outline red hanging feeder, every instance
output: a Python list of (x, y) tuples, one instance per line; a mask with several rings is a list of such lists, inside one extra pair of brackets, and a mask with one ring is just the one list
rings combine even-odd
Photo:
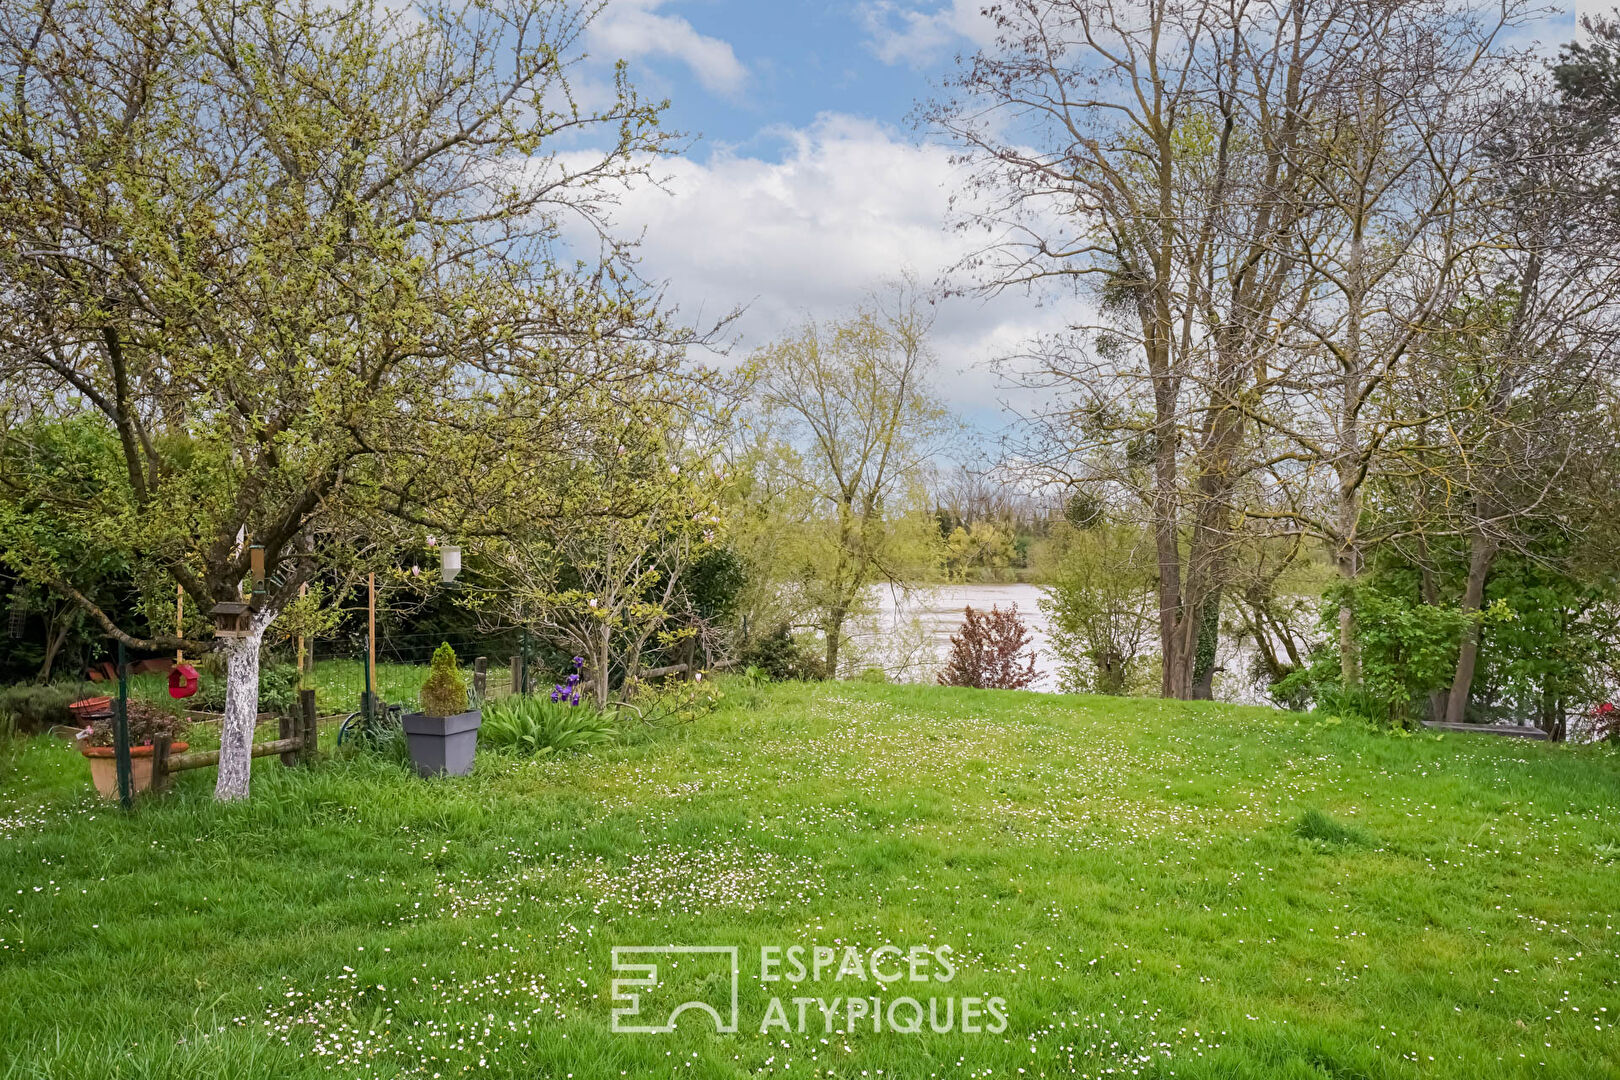
[(169, 676), (169, 693), (172, 698), (179, 699), (189, 697), (196, 693), (199, 685), (199, 676), (197, 670), (191, 665), (184, 663), (178, 663), (171, 670)]

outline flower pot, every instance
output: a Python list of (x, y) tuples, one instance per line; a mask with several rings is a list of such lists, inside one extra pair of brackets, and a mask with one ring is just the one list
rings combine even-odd
[(481, 711), (473, 710), (447, 717), (434, 717), (419, 713), (407, 714), (401, 720), (407, 737), (411, 759), (421, 776), (468, 775), (472, 769), (478, 730), (481, 724)]
[[(92, 779), (100, 795), (108, 800), (118, 798), (116, 751), (111, 747), (82, 747), (81, 752), (89, 762)], [(132, 791), (137, 793), (149, 790), (152, 780), (152, 756), (154, 748), (150, 744), (130, 747)], [(173, 742), (170, 748), (172, 753), (184, 752), (189, 746), (184, 742)]]
[(99, 696), (80, 700), (69, 704), (68, 708), (72, 716), (77, 722), (87, 725), (96, 719), (111, 717), (114, 710), (111, 697)]

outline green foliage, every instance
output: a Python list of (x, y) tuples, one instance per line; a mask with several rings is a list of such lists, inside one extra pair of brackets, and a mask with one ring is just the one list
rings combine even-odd
[[(295, 665), (262, 663), (259, 674), (258, 708), (260, 712), (287, 716), (298, 709), (299, 673)], [(225, 705), (226, 681), (223, 675), (204, 667), (197, 692), (193, 697), (183, 700), (184, 707), (213, 712), (223, 711)]]
[[(1450, 686), (1463, 633), (1474, 616), (1454, 607), (1431, 605), (1381, 591), (1373, 579), (1356, 588), (1338, 584), (1324, 593), (1322, 627), (1330, 643), (1316, 653), (1307, 669), (1291, 674), (1271, 689), (1280, 700), (1312, 700), (1321, 711), (1362, 717), (1377, 722), (1406, 727), (1420, 716), (1428, 694)], [(1361, 673), (1360, 686), (1345, 687), (1341, 679), (1336, 637), (1338, 610), (1347, 601), (1354, 615)]]
[(1092, 521), (1084, 529), (1060, 526), (1063, 555), (1040, 604), (1051, 621), (1051, 648), (1059, 660), (1058, 679), (1064, 691), (1120, 695), (1139, 684), (1154, 603), (1155, 570), (1146, 537), (1129, 528)]
[(807, 646), (794, 636), (786, 624), (779, 626), (770, 633), (756, 640), (742, 651), (741, 662), (766, 674), (769, 678), (779, 680), (819, 680), (829, 677), (823, 660), (811, 647)]
[(554, 702), (542, 695), (516, 695), (488, 703), (484, 708), (480, 739), (486, 746), (507, 749), (533, 756), (574, 752), (610, 743), (616, 738), (616, 729), (607, 715), (587, 704), (575, 706), (564, 702)]
[(0, 711), (12, 717), (18, 731), (26, 732), (38, 731), (56, 725), (71, 726), (77, 724), (68, 708), (69, 703), (89, 697), (108, 695), (108, 688), (105, 684), (76, 683), (26, 684), (16, 685), (0, 690)]
[(442, 643), (434, 653), (431, 664), (431, 671), (420, 690), (421, 707), (426, 715), (434, 717), (455, 716), (468, 710), (468, 695), (466, 683), (458, 667), (455, 652), (448, 643)]

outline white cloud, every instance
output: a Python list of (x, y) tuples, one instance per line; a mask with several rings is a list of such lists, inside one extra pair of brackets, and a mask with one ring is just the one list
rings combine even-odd
[(888, 64), (904, 63), (917, 68), (930, 67), (961, 44), (981, 46), (991, 43), (994, 35), (994, 26), (982, 12), (985, 0), (949, 0), (928, 10), (892, 0), (868, 0), (858, 8), (860, 20), (869, 34), (868, 46), (879, 59)]
[[(875, 121), (825, 113), (806, 129), (770, 129), (785, 147), (778, 161), (719, 150), (706, 162), (680, 158), (668, 165), (666, 191), (644, 185), (627, 193), (616, 216), (622, 231), (644, 230), (643, 270), (650, 279), (669, 281), (670, 297), (694, 323), (746, 303), (749, 309), (737, 327), (739, 354), (762, 345), (809, 316), (820, 319), (841, 316), (907, 268), (930, 285), (983, 240), (948, 229), (949, 198), (962, 179), (946, 147), (908, 142)], [(1073, 304), (1041, 308), (1027, 297), (1009, 295), (994, 300), (948, 299), (940, 306), (933, 343), (940, 357), (941, 392), (981, 426), (995, 426), (999, 398), (1009, 396), (989, 366), (993, 358), (1013, 351), (1031, 335), (1061, 327)]]
[(611, 54), (612, 59), (633, 59), (653, 55), (670, 56), (683, 62), (706, 89), (721, 95), (734, 96), (742, 90), (748, 78), (747, 68), (738, 60), (729, 42), (699, 33), (684, 17), (657, 13), (666, 0), (620, 0), (608, 6), (590, 29), (590, 41), (594, 52)]

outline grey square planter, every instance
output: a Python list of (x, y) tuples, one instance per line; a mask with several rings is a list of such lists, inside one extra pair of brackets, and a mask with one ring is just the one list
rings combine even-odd
[(426, 777), (446, 775), (457, 776), (467, 775), (472, 771), (478, 731), (481, 724), (481, 711), (475, 710), (447, 717), (434, 717), (419, 713), (405, 715), (401, 721), (407, 736), (411, 759), (420, 775)]

